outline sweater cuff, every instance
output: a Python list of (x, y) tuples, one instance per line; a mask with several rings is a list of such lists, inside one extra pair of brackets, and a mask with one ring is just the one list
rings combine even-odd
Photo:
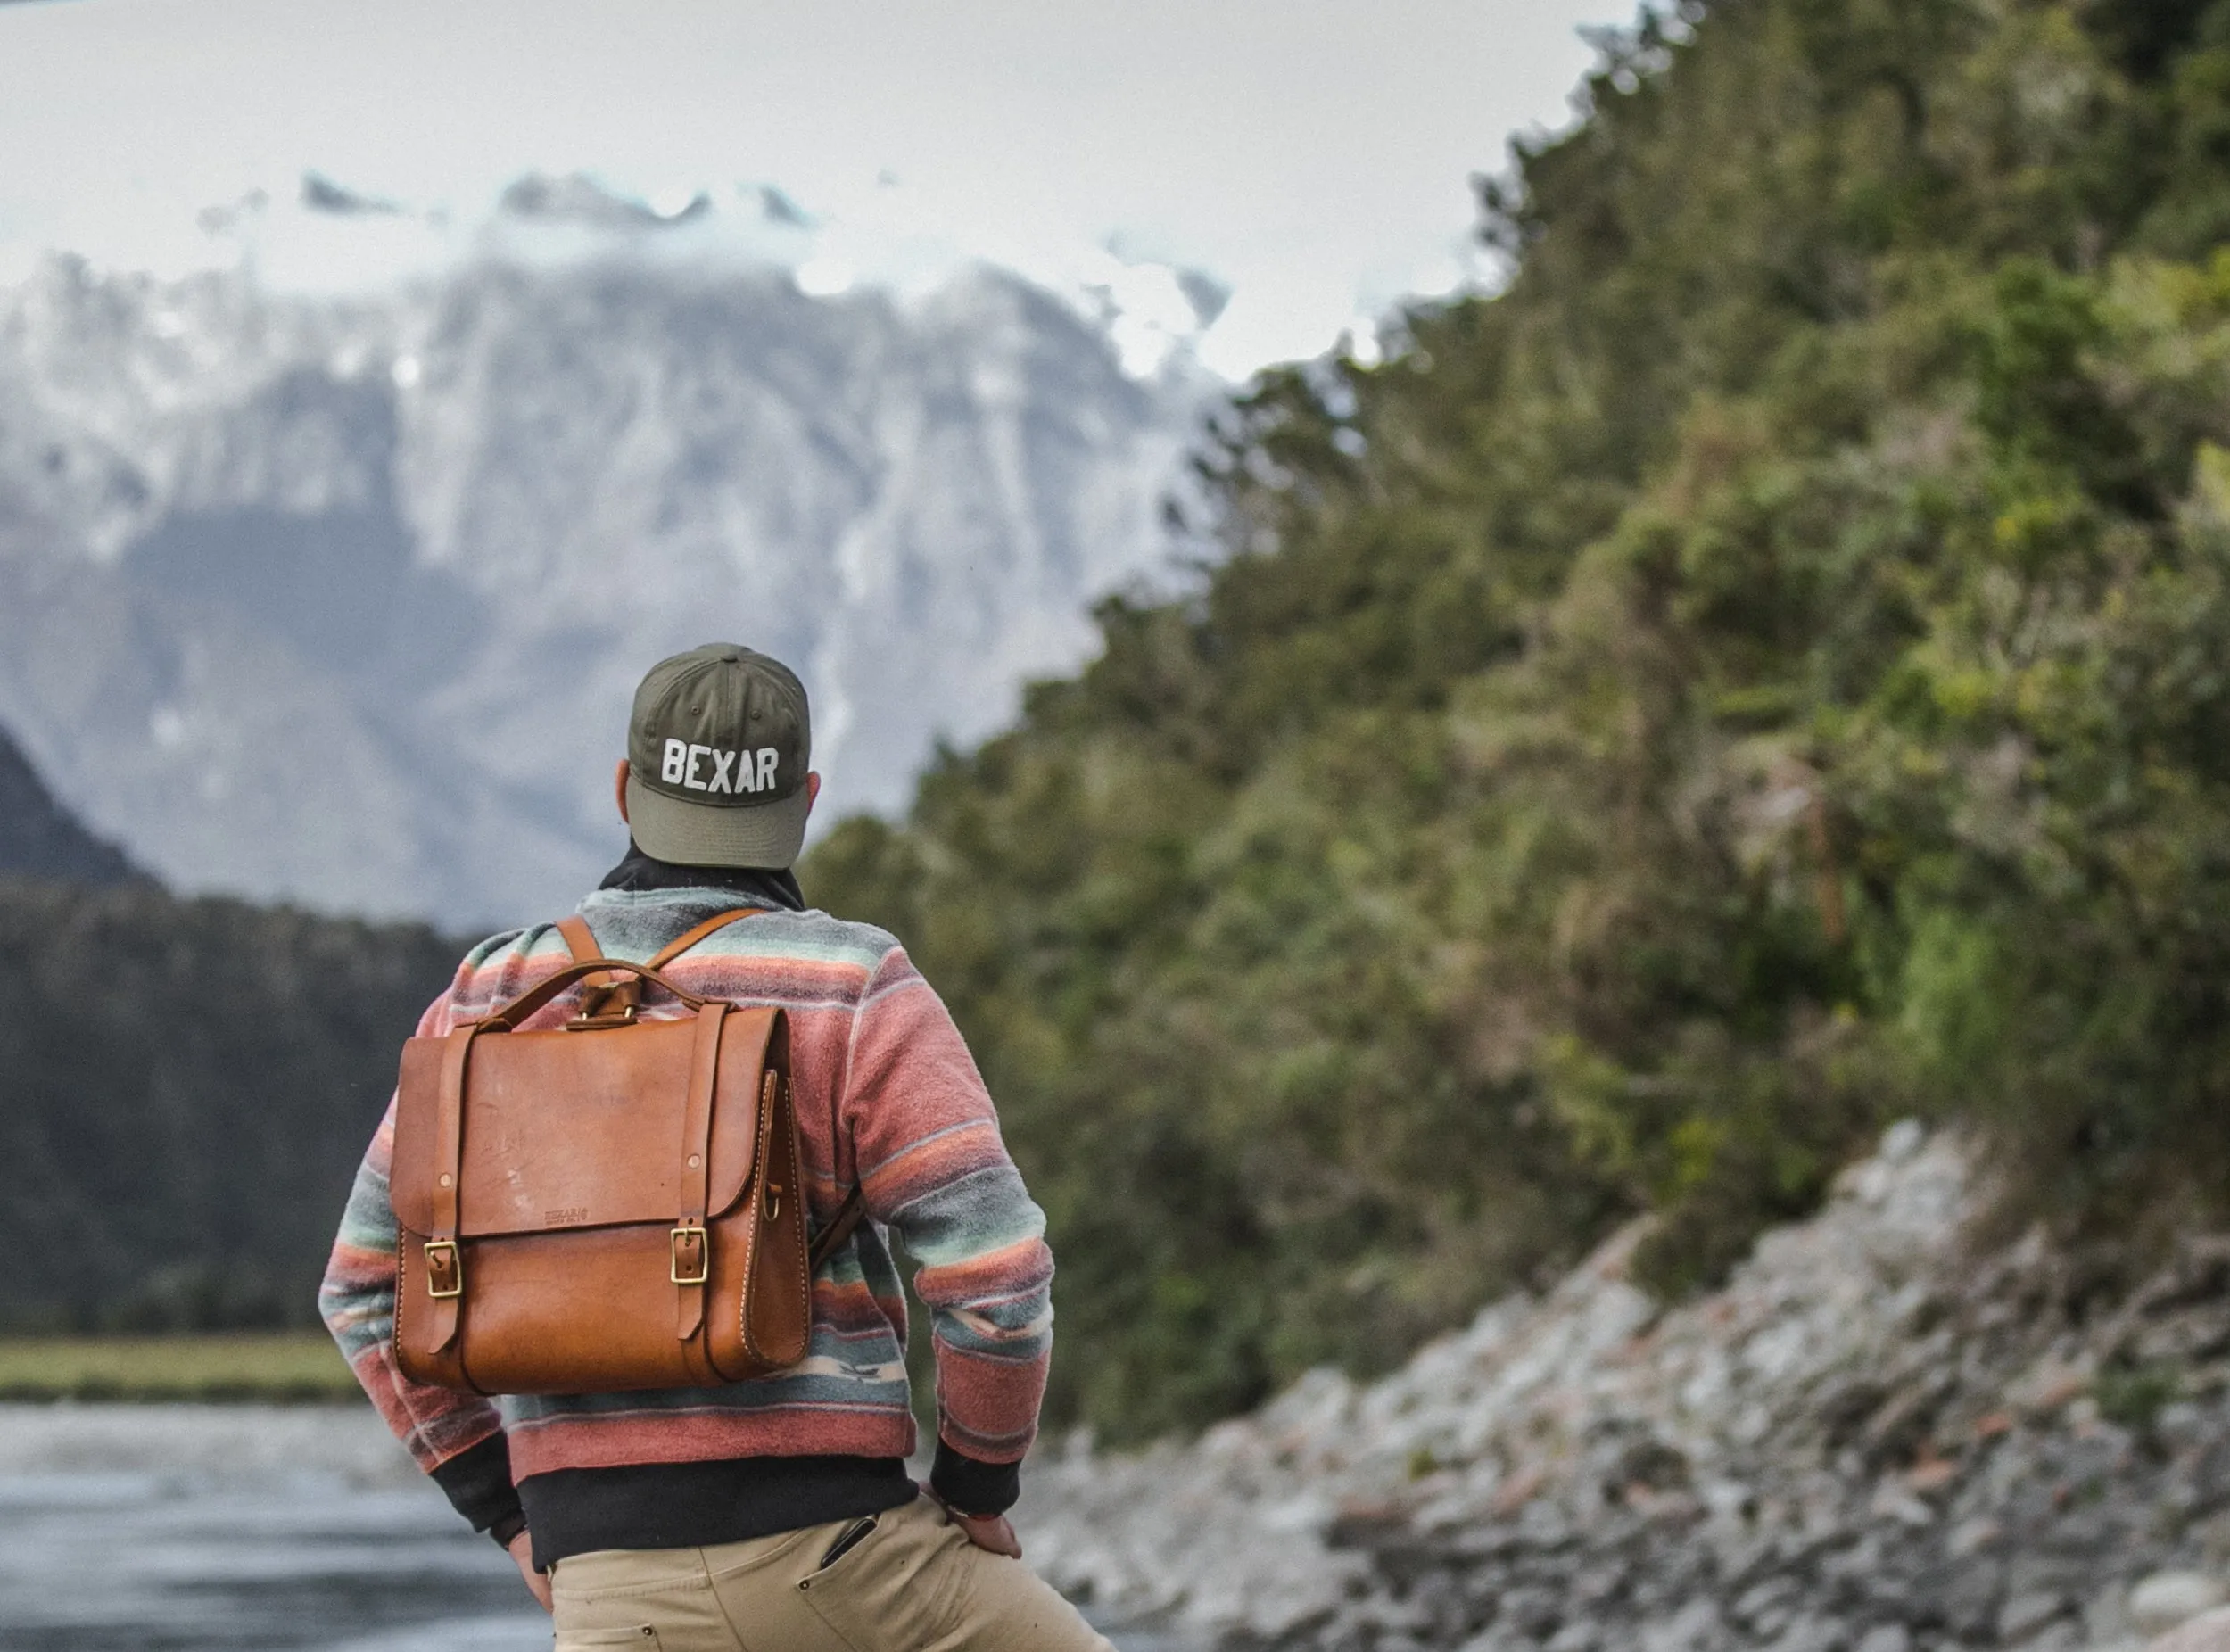
[(1020, 1463), (989, 1464), (972, 1458), (940, 1438), (930, 1477), (931, 1486), (949, 1506), (965, 1515), (983, 1516), (1003, 1515), (1018, 1500), (1020, 1493)]
[(457, 1510), (477, 1532), (489, 1532), (521, 1510), (521, 1503), (512, 1480), (508, 1439), (500, 1431), (434, 1468), (431, 1475)]

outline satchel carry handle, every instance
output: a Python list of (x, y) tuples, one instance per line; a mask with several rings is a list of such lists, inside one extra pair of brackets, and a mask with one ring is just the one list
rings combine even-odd
[[(685, 931), (649, 958), (646, 966), (659, 971), (728, 924), (765, 912), (765, 908), (744, 907), (726, 910)], [(557, 927), (575, 962), (587, 962), (601, 960), (602, 950), (583, 918), (575, 913), (559, 921)]]
[[(588, 990), (583, 1012), (567, 1026), (569, 1030), (599, 1029), (631, 1024), (636, 1018), (642, 984), (637, 979), (617, 980), (600, 970), (582, 981)], [(713, 934), (734, 921), (762, 913), (764, 908), (747, 907), (726, 910), (689, 929), (648, 958), (646, 968), (659, 971)], [(561, 920), (557, 926), (574, 962), (583, 963), (600, 962), (603, 952), (583, 917), (576, 913)]]
[(612, 958), (599, 958), (573, 962), (506, 1004), (491, 1012), (478, 1025), (486, 1031), (508, 1031), (551, 1002), (574, 984), (592, 975), (607, 971), (624, 972), (663, 988), (692, 1010), (702, 1010), (710, 1000), (690, 993), (649, 966)]

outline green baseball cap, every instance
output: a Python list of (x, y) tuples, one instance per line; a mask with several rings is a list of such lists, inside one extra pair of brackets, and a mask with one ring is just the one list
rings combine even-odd
[(653, 857), (681, 864), (785, 868), (801, 853), (809, 808), (810, 728), (807, 698), (799, 678), (780, 661), (739, 645), (714, 642), (663, 660), (648, 673), (636, 692), (629, 725), (627, 799), (629, 822), (637, 846)]

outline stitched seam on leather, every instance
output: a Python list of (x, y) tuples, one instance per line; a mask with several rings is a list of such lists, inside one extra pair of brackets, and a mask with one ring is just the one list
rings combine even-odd
[[(403, 1308), (408, 1297), (404, 1260), (410, 1233), (397, 1222), (397, 1260), (393, 1340), (390, 1367), (390, 1384), (405, 1415), (410, 1418), (413, 1436), (430, 1456), (438, 1456), (420, 1415), (410, 1397), (415, 1380), (403, 1370), (402, 1340)], [(467, 1447), (450, 1456), (460, 1455)]]
[(798, 1287), (803, 1306), (801, 1360), (810, 1352), (813, 1319), (812, 1267), (808, 1245), (803, 1194), (802, 1134), (797, 1127), (795, 1086), (786, 1079), (784, 1086), (789, 1098), (789, 1137), (791, 1147), (791, 1175), (800, 1193), (793, 1214), (798, 1270)]
[[(766, 1364), (756, 1345), (751, 1321), (752, 1288), (756, 1274), (757, 1246), (770, 1150), (766, 1139), (766, 1126), (771, 1123), (771, 1112), (762, 1103), (760, 1091), (755, 1086), (752, 1103), (756, 1123), (760, 1132), (756, 1144), (754, 1169), (745, 1184), (742, 1229), (743, 1253), (739, 1301), (739, 1342), (746, 1368), (742, 1378), (729, 1378), (722, 1372), (724, 1381), (748, 1380), (762, 1374)], [(712, 1357), (708, 1330), (706, 1344), (708, 1359)]]
[[(398, 1220), (396, 1247), (396, 1284), (392, 1335), (393, 1361), (398, 1375), (402, 1374), (404, 1339), (404, 1309), (408, 1297), (405, 1273), (405, 1249), (409, 1231)], [(424, 1434), (414, 1414), (412, 1418), (414, 1432)]]
[[(798, 1285), (804, 1306), (803, 1326), (805, 1347), (798, 1357), (802, 1359), (810, 1351), (813, 1306), (810, 1262), (804, 1242), (802, 1144), (797, 1126), (795, 1088), (785, 1078), (782, 1087), (789, 1093), (789, 1140), (791, 1147), (789, 1171), (800, 1194), (793, 1202), (793, 1226), (797, 1232)], [(768, 1363), (778, 1369), (786, 1367), (769, 1359)]]
[[(770, 1167), (771, 1140), (780, 1109), (778, 1103), (769, 1100), (762, 1108), (758, 1157), (757, 1195), (752, 1205), (751, 1249), (747, 1267), (739, 1318), (744, 1347), (755, 1363), (769, 1371), (782, 1368), (758, 1342), (750, 1318), (751, 1286), (756, 1272), (756, 1246)], [(795, 1088), (791, 1092), (791, 1145), (790, 1174), (798, 1185), (792, 1202), (802, 1200), (802, 1182), (795, 1116)], [(811, 1303), (809, 1276), (803, 1276), (808, 1343), (810, 1339)], [(771, 1030), (767, 1049), (772, 1053), (772, 1040)]]
[[(413, 1396), (423, 1386), (404, 1371), (401, 1337), (404, 1305), (408, 1300), (405, 1248), (412, 1235), (398, 1218), (396, 1268), (390, 1351), (384, 1374), (400, 1410), (411, 1421), (411, 1437), (437, 1465), (451, 1460), (490, 1436), (485, 1434), (446, 1455), (439, 1452), (427, 1431), (426, 1421)], [(420, 1020), (421, 1036), (445, 1037), (459, 1024), (456, 985), (453, 981)], [(389, 1168), (389, 1214), (394, 1216), (392, 1198), (392, 1164)], [(504, 1425), (499, 1414), (491, 1433), (501, 1433)]]
[[(802, 1210), (794, 1210), (794, 1225), (801, 1228), (798, 1252), (798, 1287), (803, 1295), (805, 1350), (799, 1357), (810, 1351), (812, 1306), (810, 1266), (802, 1242)], [(744, 1341), (756, 1360), (770, 1371), (783, 1369), (794, 1362), (777, 1362), (757, 1342), (750, 1326), (748, 1310), (750, 1274), (747, 1272), (743, 1317)], [(789, 1136), (792, 1149), (789, 1168), (794, 1182), (802, 1186), (802, 1145), (796, 1127), (794, 1086), (789, 1088), (791, 1129)], [(763, 1167), (768, 1152), (764, 1144), (780, 1110), (778, 1106), (768, 1109), (760, 1158)]]
[[(749, 1216), (743, 1241), (742, 1282), (739, 1299), (739, 1339), (747, 1367), (762, 1364), (754, 1343), (750, 1321), (751, 1286), (756, 1274), (758, 1217), (761, 1194), (757, 1177), (746, 1191), (750, 1195)], [(756, 1373), (747, 1368), (743, 1378), (726, 1378), (726, 1373), (722, 1374), (726, 1380), (747, 1380)]]

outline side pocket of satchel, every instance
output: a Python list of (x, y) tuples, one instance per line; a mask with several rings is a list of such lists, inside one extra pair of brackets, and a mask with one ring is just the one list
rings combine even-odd
[(802, 1144), (796, 1120), (794, 1094), (788, 1074), (770, 1067), (762, 1111), (761, 1165), (753, 1191), (761, 1213), (751, 1260), (751, 1277), (747, 1286), (742, 1327), (747, 1351), (762, 1370), (784, 1370), (805, 1358), (809, 1350), (812, 1318), (811, 1268), (807, 1254)]

